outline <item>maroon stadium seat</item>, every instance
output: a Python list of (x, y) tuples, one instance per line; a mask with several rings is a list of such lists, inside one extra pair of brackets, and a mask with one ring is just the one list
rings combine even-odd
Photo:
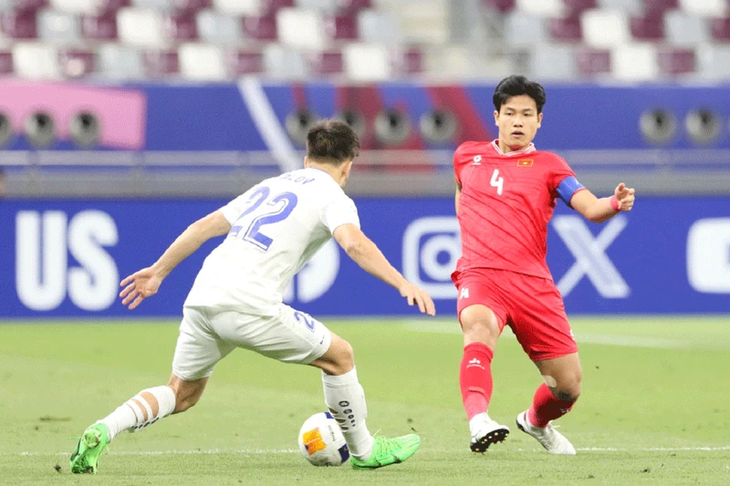
[(328, 76), (342, 73), (344, 68), (343, 56), (340, 51), (332, 50), (326, 50), (328, 51), (323, 51), (312, 53), (307, 58), (310, 71), (314, 76)]
[(482, 5), (488, 8), (499, 10), (501, 12), (505, 12), (513, 10), (515, 7), (515, 0), (482, 0)]
[(713, 39), (723, 42), (730, 42), (730, 18), (716, 18), (711, 20), (711, 30)]
[(372, 8), (372, 0), (342, 0), (340, 3), (340, 12), (345, 15), (354, 15), (358, 12), (363, 9)]
[(196, 12), (206, 8), (210, 8), (211, 4), (211, 0), (174, 0), (174, 6), (178, 12)]
[(422, 49), (415, 47), (408, 47), (402, 54), (400, 69), (401, 74), (405, 76), (419, 74), (423, 73), (425, 69), (424, 62), (424, 55)]
[(253, 74), (258, 74), (263, 72), (263, 56), (261, 52), (248, 50), (235, 50), (229, 53), (228, 63), (229, 65), (229, 71), (232, 76), (237, 76)]
[(554, 18), (549, 20), (549, 28), (551, 37), (556, 40), (563, 41), (582, 41), (582, 29), (579, 14), (573, 14), (564, 18)]
[(180, 41), (185, 41), (197, 39), (197, 31), (195, 13), (191, 11), (184, 11), (180, 12), (176, 12), (168, 16), (165, 21), (167, 31), (172, 39)]
[(262, 0), (262, 14), (265, 16), (274, 16), (279, 9), (294, 6), (294, 0)]
[(277, 39), (276, 16), (264, 16), (260, 17), (252, 16), (242, 17), (242, 28), (244, 36), (249, 39), (265, 41), (273, 41)]
[(15, 0), (14, 5), (15, 10), (20, 11), (32, 11), (34, 12), (41, 8), (46, 7), (48, 2), (47, 0)]
[(99, 6), (98, 11), (105, 12), (115, 12), (121, 8), (129, 6), (131, 4), (131, 0), (99, 0)]
[(644, 0), (644, 11), (646, 15), (653, 14), (663, 14), (666, 10), (678, 8), (678, 0)]
[(572, 14), (577, 14), (585, 10), (596, 8), (596, 0), (564, 0), (564, 3), (568, 10)]
[(357, 20), (354, 16), (348, 16), (336, 15), (338, 16), (330, 17), (325, 19), (325, 29), (329, 37), (336, 40), (354, 40), (358, 39)]
[(37, 37), (36, 20), (36, 12), (31, 10), (18, 10), (16, 11), (11, 11), (0, 14), (0, 28), (7, 37), (18, 39), (31, 39)]
[(95, 53), (89, 50), (73, 48), (68, 49), (60, 49), (58, 56), (60, 69), (64, 76), (71, 78), (76, 78), (86, 76), (95, 72)]
[(592, 77), (597, 75), (606, 74), (611, 72), (611, 64), (610, 51), (606, 50), (585, 48), (580, 50), (576, 53), (576, 64), (581, 75), (587, 77)]
[(95, 40), (115, 40), (117, 36), (116, 12), (105, 12), (100, 15), (83, 15), (81, 18), (81, 33), (83, 38)]
[(694, 50), (688, 49), (682, 49), (662, 48), (658, 51), (657, 60), (660, 72), (664, 74), (672, 76), (696, 72), (696, 62)]
[(157, 78), (177, 75), (179, 72), (179, 60), (177, 51), (157, 50), (152, 50), (144, 52), (144, 67), (146, 75), (151, 78)]
[(13, 66), (12, 53), (5, 51), (0, 51), (0, 75), (13, 73)]
[(656, 40), (662, 40), (664, 37), (664, 23), (662, 14), (653, 13), (640, 17), (632, 17), (630, 20), (630, 28), (632, 36), (636, 39), (653, 41)]

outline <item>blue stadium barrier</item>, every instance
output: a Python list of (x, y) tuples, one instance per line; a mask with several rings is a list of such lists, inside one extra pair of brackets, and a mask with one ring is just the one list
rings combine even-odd
[[(5, 150), (27, 150), (33, 148), (22, 134), (27, 116), (35, 111), (47, 112), (54, 120), (59, 139), (53, 148), (57, 150), (73, 150), (68, 127), (74, 114), (85, 111), (97, 114), (101, 128), (100, 148), (113, 150), (186, 151), (258, 151), (282, 149), (271, 145), (276, 142), (300, 149), (302, 143), (277, 138), (277, 131), (286, 125), (287, 116), (304, 107), (318, 117), (332, 117), (348, 110), (357, 112), (370, 122), (380, 110), (393, 109), (408, 115), (415, 130), (404, 142), (394, 147), (414, 149), (453, 148), (463, 140), (481, 140), (495, 135), (492, 98), (494, 85), (479, 84), (429, 85), (411, 82), (353, 86), (324, 82), (310, 82), (299, 84), (262, 83), (251, 78), (236, 84), (176, 86), (153, 84), (102, 86), (34, 82), (0, 81), (0, 88), (5, 96), (0, 111), (7, 116), (16, 134)], [(730, 91), (726, 87), (665, 85), (620, 86), (570, 85), (547, 85), (545, 120), (538, 141), (542, 149), (559, 150), (665, 148), (673, 149), (702, 148), (730, 148), (730, 133), (726, 130)], [(420, 118), (436, 110), (448, 110), (453, 114), (459, 128), (452, 144), (435, 143), (422, 136), (417, 128)], [(665, 110), (673, 119), (677, 132), (666, 141), (656, 145), (642, 137), (639, 125), (642, 114), (652, 110)], [(693, 141), (684, 127), (686, 116), (695, 110), (704, 110), (718, 118), (719, 132), (704, 144)], [(384, 148), (375, 138), (371, 127), (362, 139), (365, 149)]]
[[(0, 318), (178, 316), (190, 285), (206, 254), (218, 243), (212, 240), (178, 267), (163, 284), (160, 293), (131, 313), (117, 299), (119, 279), (153, 262), (189, 223), (224, 204), (226, 200), (141, 200), (119, 201), (83, 200), (9, 200), (0, 205), (0, 270)], [(640, 198), (633, 212), (620, 215), (603, 225), (590, 224), (560, 203), (550, 227), (548, 263), (564, 295), (569, 314), (676, 313), (730, 313), (730, 201), (726, 198)], [(365, 198), (357, 200), (363, 227), (390, 260), (412, 280), (432, 291), (441, 316), (455, 315), (455, 291), (448, 278), (460, 250), (452, 198)], [(296, 278), (286, 298), (291, 305), (317, 316), (416, 315), (416, 311), (404, 304), (397, 292), (359, 269), (332, 241)]]

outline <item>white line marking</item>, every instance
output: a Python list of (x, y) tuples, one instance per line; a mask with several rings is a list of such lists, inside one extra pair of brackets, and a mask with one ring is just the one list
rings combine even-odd
[[(576, 342), (584, 344), (595, 344), (630, 347), (673, 349), (688, 348), (694, 345), (699, 346), (702, 344), (678, 340), (649, 337), (612, 335), (592, 333), (583, 333), (577, 332), (575, 334)], [(407, 321), (403, 323), (408, 329), (420, 332), (447, 334), (461, 334), (461, 330), (455, 319), (454, 321), (442, 322)], [(515, 339), (514, 333), (506, 326), (501, 337)]]
[[(299, 449), (282, 449), (274, 450), (254, 449), (232, 450), (206, 449), (208, 450), (180, 450), (158, 451), (109, 451), (105, 454), (111, 455), (130, 456), (180, 455), (201, 455), (224, 454), (257, 455), (270, 454), (288, 454), (299, 453)], [(70, 456), (70, 452), (30, 452), (26, 451), (16, 453), (0, 452), (0, 456), (46, 456), (65, 455)]]
[[(109, 452), (108, 455), (131, 456), (185, 455), (239, 454), (244, 455), (285, 454), (291, 454), (298, 453), (299, 449), (288, 449), (266, 450), (261, 449), (227, 450), (210, 449), (208, 450), (180, 450), (158, 451), (125, 451)], [(577, 448), (577, 451), (584, 452), (709, 452), (730, 451), (730, 446), (704, 447), (676, 447), (634, 448), (617, 448), (609, 447), (603, 448), (599, 447)], [(70, 452), (57, 452), (53, 453), (33, 452), (4, 453), (0, 452), (0, 456), (28, 456), (32, 457), (45, 456), (69, 456)], [(542, 451), (542, 449), (525, 449), (519, 448), (518, 452), (527, 452)]]
[(730, 446), (721, 446), (717, 447), (689, 447), (667, 448), (662, 447), (634, 449), (620, 448), (600, 448), (596, 447), (586, 448), (578, 448), (577, 451), (590, 452), (612, 452), (616, 451), (621, 452), (675, 452), (690, 451), (688, 452), (697, 451), (726, 451), (730, 450)]

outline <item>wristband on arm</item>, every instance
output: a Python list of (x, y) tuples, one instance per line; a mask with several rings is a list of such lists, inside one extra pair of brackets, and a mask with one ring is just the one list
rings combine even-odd
[(621, 211), (619, 203), (616, 196), (612, 195), (609, 200), (611, 206), (614, 211), (619, 212)]

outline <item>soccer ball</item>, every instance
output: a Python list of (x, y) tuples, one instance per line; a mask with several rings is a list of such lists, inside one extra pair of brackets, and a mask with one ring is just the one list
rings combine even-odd
[(304, 423), (299, 432), (298, 441), (301, 455), (314, 466), (339, 466), (349, 459), (349, 450), (344, 437), (336, 421), (329, 412), (322, 412), (311, 416)]

